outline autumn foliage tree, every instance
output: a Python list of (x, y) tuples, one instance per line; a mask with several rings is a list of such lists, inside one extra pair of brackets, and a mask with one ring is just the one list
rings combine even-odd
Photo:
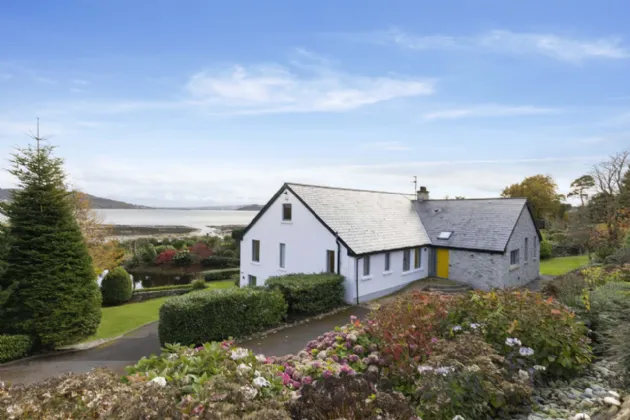
[(516, 198), (518, 197), (527, 198), (532, 208), (534, 216), (536, 220), (553, 220), (558, 217), (563, 218), (566, 208), (561, 201), (565, 198), (562, 194), (559, 194), (557, 184), (551, 176), (543, 175), (539, 174), (525, 178), (522, 182), (508, 186), (502, 191), (501, 196), (508, 198)]
[(96, 275), (100, 274), (105, 270), (110, 270), (122, 264), (125, 256), (124, 251), (119, 245), (117, 241), (110, 239), (112, 233), (112, 229), (103, 224), (103, 218), (93, 210), (89, 197), (85, 194), (79, 191), (75, 191), (69, 195), (76, 220), (78, 224), (92, 260), (92, 264)]

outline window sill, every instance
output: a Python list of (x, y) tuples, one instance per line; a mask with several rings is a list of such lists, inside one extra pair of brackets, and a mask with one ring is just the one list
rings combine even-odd
[(520, 265), (518, 264), (513, 264), (515, 265), (510, 265), (509, 270), (509, 271), (513, 271), (516, 270), (520, 268)]
[(365, 276), (361, 277), (361, 279), (360, 280), (364, 282), (364, 281), (368, 281), (372, 280), (372, 276), (370, 274), (369, 276)]
[(290, 220), (285, 220), (281, 221), (282, 224), (286, 224), (289, 225), (294, 223)]
[(405, 276), (421, 272), (423, 271), (423, 268), (421, 267), (419, 268), (407, 271), (402, 272), (401, 275), (404, 276)]
[(251, 264), (254, 265), (259, 265), (261, 264), (260, 261), (251, 261)]
[(384, 271), (382, 275), (384, 276), (388, 276), (392, 274), (394, 272), (390, 270), (387, 271)]
[(286, 268), (280, 267), (279, 266), (278, 271), (285, 272), (287, 271)]

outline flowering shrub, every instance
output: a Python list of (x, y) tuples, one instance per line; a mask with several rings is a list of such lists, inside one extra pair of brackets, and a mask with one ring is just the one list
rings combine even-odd
[(407, 391), (424, 420), (437, 419), (450, 419), (460, 415), (467, 419), (486, 418), (496, 418), (509, 413), (513, 409), (527, 402), (532, 394), (531, 377), (511, 373), (505, 368), (506, 362), (491, 345), (487, 344), (479, 333), (471, 332), (461, 332), (452, 340), (438, 340), (433, 346), (433, 354), (424, 364), (417, 367), (416, 381), (413, 388)]
[(576, 319), (574, 314), (564, 306), (556, 302), (551, 298), (546, 299), (540, 294), (527, 291), (503, 291), (499, 292), (476, 292), (459, 298), (452, 307), (449, 317), (454, 323), (476, 322), (483, 319), (485, 339), (504, 355), (506, 339), (512, 337), (517, 338), (535, 351), (533, 357), (537, 364), (545, 367), (547, 373), (553, 376), (564, 377), (570, 376), (582, 370), (591, 361), (592, 353), (587, 336), (587, 329), (582, 322)]
[(177, 252), (177, 250), (173, 249), (167, 249), (162, 252), (158, 254), (155, 260), (155, 264), (158, 265), (166, 264), (171, 263), (173, 259)]
[(187, 250), (182, 250), (177, 252), (176, 253), (172, 259), (173, 264), (177, 266), (184, 267), (189, 266), (193, 263), (193, 259), (191, 253)]
[(403, 295), (390, 304), (383, 306), (371, 315), (367, 329), (369, 333), (380, 346), (390, 368), (396, 376), (403, 377), (413, 370), (413, 366), (426, 358), (431, 352), (431, 344), (449, 329), (448, 310), (452, 297), (439, 294), (423, 293), (415, 293)]
[(202, 242), (197, 242), (189, 248), (189, 252), (194, 255), (201, 259), (203, 259), (209, 257), (213, 255), (213, 252), (206, 243)]

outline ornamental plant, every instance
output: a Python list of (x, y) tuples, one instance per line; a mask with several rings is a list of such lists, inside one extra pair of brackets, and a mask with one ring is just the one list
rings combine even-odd
[(157, 255), (157, 256), (154, 264), (159, 265), (171, 263), (173, 259), (177, 252), (177, 250), (168, 248)]
[(516, 338), (534, 350), (535, 364), (545, 367), (547, 374), (557, 377), (568, 377), (580, 372), (591, 361), (592, 352), (586, 326), (576, 318), (574, 313), (551, 298), (544, 298), (541, 294), (528, 291), (498, 291), (494, 292), (475, 292), (456, 298), (452, 305), (448, 318), (455, 325), (483, 320), (485, 340), (501, 354), (505, 355), (505, 343), (507, 338)]

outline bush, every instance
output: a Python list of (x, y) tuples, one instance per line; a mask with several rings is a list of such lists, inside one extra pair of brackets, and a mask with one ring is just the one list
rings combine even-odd
[(201, 259), (208, 258), (206, 257), (212, 256), (213, 252), (212, 251), (206, 243), (200, 241), (195, 243), (189, 249), (190, 253), (196, 256)]
[(499, 352), (507, 350), (506, 343), (508, 338), (516, 338), (534, 350), (534, 358), (537, 364), (545, 367), (548, 374), (558, 377), (567, 377), (580, 372), (591, 361), (592, 353), (587, 336), (587, 328), (582, 322), (577, 320), (573, 312), (551, 298), (545, 299), (541, 294), (527, 291), (499, 291), (490, 293), (482, 292), (475, 292), (466, 296), (458, 297), (448, 315), (454, 324), (483, 322), (486, 341), (494, 346)]
[(157, 256), (157, 253), (155, 248), (150, 244), (146, 244), (141, 248), (136, 252), (138, 252), (138, 256), (141, 261), (146, 264), (152, 264), (155, 260)]
[(206, 288), (206, 284), (204, 280), (202, 279), (197, 279), (192, 282), (190, 287), (191, 287), (192, 290), (202, 290)]
[(230, 337), (242, 337), (279, 324), (286, 315), (287, 306), (280, 292), (248, 288), (241, 289), (229, 289), (193, 292), (189, 294), (168, 299), (160, 309), (159, 324), (159, 336), (161, 343), (199, 344), (215, 340), (220, 340)]
[(232, 239), (236, 242), (240, 242), (244, 236), (245, 228), (236, 228), (232, 230), (231, 235)]
[(3, 363), (23, 357), (28, 356), (30, 353), (33, 345), (33, 341), (31, 337), (24, 335), (0, 335), (0, 363)]
[(540, 244), (540, 259), (543, 260), (551, 258), (553, 254), (553, 247), (551, 243), (547, 241), (543, 240)]
[(557, 277), (543, 285), (542, 290), (541, 290), (544, 295), (553, 297), (564, 304), (575, 309), (583, 310), (584, 308), (583, 298), (584, 290), (589, 286), (581, 269), (578, 269)]
[(159, 245), (155, 247), (156, 254), (159, 255), (165, 251), (168, 250), (175, 250), (175, 248), (169, 245)]
[(421, 417), (428, 420), (451, 419), (458, 415), (468, 419), (493, 418), (511, 418), (511, 412), (519, 409), (529, 401), (532, 391), (529, 378), (520, 378), (518, 374), (514, 375), (505, 369), (506, 361), (495, 349), (476, 334), (462, 333), (453, 340), (439, 340), (433, 347), (433, 354), (425, 364), (419, 367), (416, 382), (411, 391), (411, 399), (415, 406), (419, 407)]
[(193, 261), (193, 260), (192, 256), (188, 250), (181, 250), (183, 251), (178, 251), (173, 257), (172, 261), (174, 265), (182, 267), (186, 267), (192, 265)]
[(107, 306), (111, 306), (123, 304), (131, 299), (133, 290), (133, 287), (130, 275), (123, 267), (117, 267), (107, 273), (101, 283), (101, 290), (103, 298), (103, 304)]
[(140, 289), (133, 290), (133, 294), (139, 294), (151, 292), (169, 290), (188, 289), (192, 288), (192, 283), (188, 284), (172, 285), (164, 286), (148, 287)]
[(264, 284), (271, 290), (279, 290), (283, 295), (288, 305), (288, 310), (290, 314), (298, 314), (311, 315), (325, 312), (340, 306), (344, 304), (344, 295), (343, 276), (332, 274), (292, 274), (281, 276), (268, 278)]
[(169, 248), (163, 251), (157, 256), (155, 260), (155, 264), (158, 265), (167, 264), (172, 262), (174, 257), (177, 253), (178, 252), (174, 249), (170, 249), (170, 247), (167, 247)]
[(626, 264), (630, 264), (630, 248), (624, 247), (625, 248), (620, 248), (606, 258), (605, 261), (606, 264), (622, 265)]
[(232, 268), (239, 267), (240, 263), (238, 258), (233, 258), (217, 256), (213, 256), (206, 258), (201, 261), (201, 265), (208, 268), (213, 268), (217, 269), (226, 268)]
[(210, 282), (219, 280), (223, 280), (230, 279), (234, 274), (239, 275), (241, 269), (235, 268), (237, 269), (227, 269), (216, 271), (205, 273), (204, 278), (205, 282)]
[(234, 250), (228, 249), (224, 249), (226, 250), (221, 251), (221, 256), (227, 258), (237, 259), (237, 254)]
[[(614, 282), (603, 285), (589, 294), (590, 310), (587, 314), (591, 321), (590, 326), (594, 333), (596, 350), (600, 353), (609, 349), (610, 344), (616, 340), (617, 327), (630, 322), (630, 284)], [(624, 341), (628, 338), (624, 336)]]
[(180, 239), (179, 239), (172, 241), (171, 244), (176, 250), (183, 250), (186, 245), (186, 240)]

